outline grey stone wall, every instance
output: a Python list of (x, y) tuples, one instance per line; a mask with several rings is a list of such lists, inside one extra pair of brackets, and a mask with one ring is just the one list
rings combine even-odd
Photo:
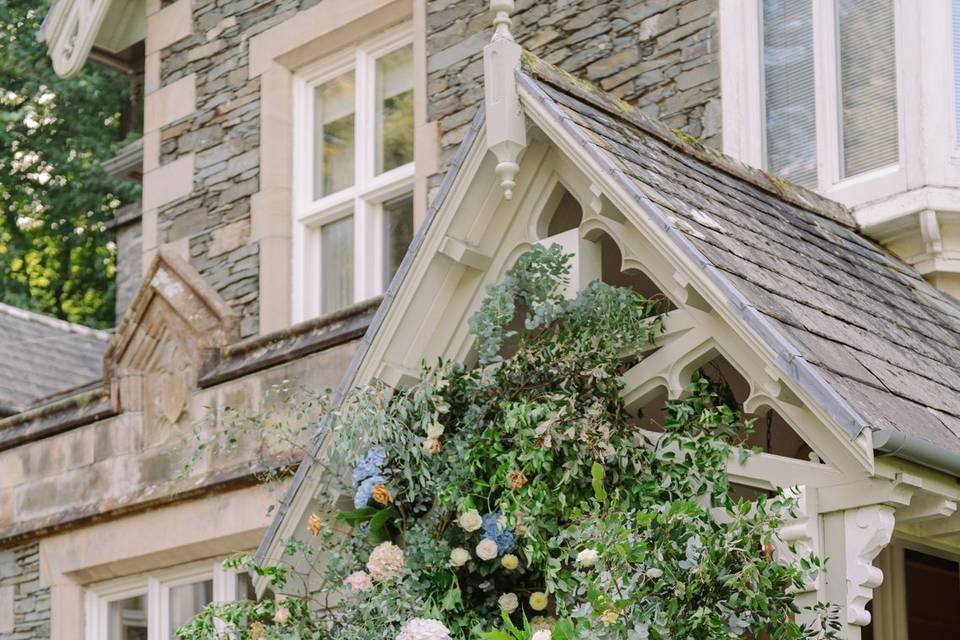
[[(258, 332), (259, 249), (249, 243), (250, 197), (259, 190), (259, 144), (260, 80), (248, 78), (248, 40), (314, 4), (319, 0), (197, 0), (193, 4), (194, 33), (161, 52), (161, 82), (164, 86), (189, 74), (197, 74), (197, 111), (161, 131), (161, 164), (190, 153), (196, 154), (193, 193), (161, 208), (158, 215), (158, 243), (188, 240), (191, 263), (242, 316), (242, 336)], [(717, 0), (518, 0), (514, 31), (519, 41), (535, 54), (637, 105), (653, 117), (717, 147), (720, 143), (720, 122)], [(442, 159), (446, 159), (461, 140), (483, 96), (481, 50), (489, 40), (491, 19), (487, 0), (427, 0), (428, 118), (439, 122)]]
[(50, 635), (50, 593), (48, 588), (39, 588), (39, 564), (38, 547), (35, 543), (26, 546), (0, 551), (0, 640), (35, 640), (48, 639)]
[[(720, 85), (717, 12), (717, 0), (517, 0), (513, 33), (523, 47), (546, 60), (640, 107), (646, 114), (720, 149)], [(482, 48), (490, 39), (491, 19), (488, 0), (428, 0), (427, 28), (429, 119), (439, 121), (443, 159), (447, 158), (463, 138), (470, 121), (483, 98), (482, 75)]]
[(197, 76), (197, 112), (161, 130), (161, 165), (188, 153), (196, 153), (193, 193), (160, 209), (158, 216), (158, 243), (166, 243), (188, 238), (191, 263), (241, 315), (241, 332), (244, 337), (257, 334), (259, 317), (258, 297), (259, 253), (256, 243), (248, 246), (251, 196), (259, 190), (259, 142), (260, 80), (248, 78), (248, 39), (315, 4), (319, 0), (196, 0), (193, 4), (194, 33), (161, 52), (161, 85), (166, 85), (194, 72)]
[(129, 306), (139, 287), (142, 277), (142, 227), (140, 215), (140, 204), (136, 203), (127, 211), (118, 213), (115, 229), (117, 250), (116, 277), (116, 296), (115, 305), (116, 317), (118, 321)]

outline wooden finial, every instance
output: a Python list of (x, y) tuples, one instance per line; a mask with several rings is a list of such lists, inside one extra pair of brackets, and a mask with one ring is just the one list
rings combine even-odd
[(491, 0), (490, 6), (495, 15), (493, 23), (495, 27), (495, 31), (492, 40), (495, 41), (502, 40), (513, 41), (514, 39), (510, 30), (512, 25), (512, 20), (511, 15), (514, 10), (514, 0)]

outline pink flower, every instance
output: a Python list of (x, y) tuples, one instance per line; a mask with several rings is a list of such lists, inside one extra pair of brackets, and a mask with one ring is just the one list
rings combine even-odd
[(350, 586), (354, 592), (361, 592), (373, 588), (373, 583), (369, 574), (361, 570), (351, 574), (344, 579), (344, 583)]

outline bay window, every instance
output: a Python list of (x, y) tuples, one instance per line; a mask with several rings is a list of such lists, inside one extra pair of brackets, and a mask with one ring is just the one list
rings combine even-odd
[(768, 170), (798, 184), (824, 192), (844, 202), (858, 202), (902, 188), (900, 80), (898, 76), (897, 12), (902, 0), (722, 0), (721, 5), (721, 35), (724, 42), (744, 42), (743, 46), (721, 48), (724, 116), (723, 133), (725, 151), (749, 163)]
[(413, 60), (411, 28), (403, 27), (300, 71), (295, 80), (294, 148), (293, 303), (294, 320), (300, 320), (331, 312), (383, 292), (396, 271), (413, 234)]
[(104, 582), (88, 586), (86, 600), (86, 629), (85, 640), (176, 640), (175, 630), (189, 621), (209, 603), (253, 598), (252, 584), (247, 573), (238, 573), (223, 568), (222, 561), (205, 561), (181, 567)]
[(960, 0), (952, 0), (951, 7), (951, 31), (952, 51), (953, 73), (953, 99), (954, 144), (960, 147)]

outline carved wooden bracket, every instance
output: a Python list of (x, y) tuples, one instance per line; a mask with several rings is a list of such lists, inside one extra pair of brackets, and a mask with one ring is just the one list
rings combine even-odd
[(111, 0), (65, 0), (55, 5), (47, 18), (44, 31), (54, 69), (58, 75), (65, 78), (73, 75), (81, 69), (93, 45), (97, 35), (111, 5)]
[(873, 594), (873, 590), (883, 582), (883, 572), (872, 564), (882, 549), (890, 543), (895, 523), (894, 508), (884, 505), (873, 505), (844, 512), (845, 545), (846, 549), (846, 603), (848, 624), (862, 626), (869, 624), (872, 615), (865, 609)]
[[(811, 490), (804, 486), (799, 486), (784, 490), (784, 494), (795, 499), (796, 503), (792, 516), (788, 516), (778, 533), (778, 537), (781, 543), (777, 545), (777, 559), (784, 564), (793, 564), (800, 558), (820, 553), (819, 527), (818, 514), (815, 503), (817, 494), (816, 490)], [(807, 580), (800, 592), (815, 591), (821, 578), (818, 575), (815, 579)], [(794, 552), (790, 550), (788, 546), (793, 546)]]

